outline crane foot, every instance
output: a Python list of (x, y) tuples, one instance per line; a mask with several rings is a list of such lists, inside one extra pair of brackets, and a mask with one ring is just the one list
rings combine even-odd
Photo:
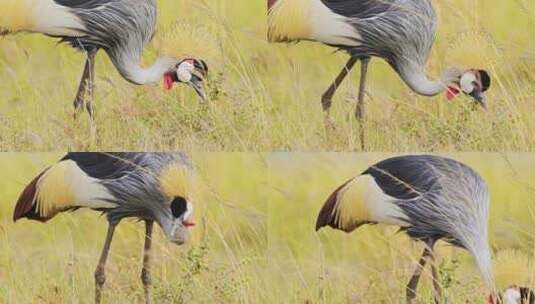
[(336, 126), (334, 121), (330, 115), (328, 111), (326, 111), (324, 119), (324, 125), (326, 130), (331, 132), (336, 130)]
[(106, 278), (103, 265), (102, 267), (100, 264), (95, 273), (95, 304), (99, 304), (101, 303), (103, 286), (106, 280)]

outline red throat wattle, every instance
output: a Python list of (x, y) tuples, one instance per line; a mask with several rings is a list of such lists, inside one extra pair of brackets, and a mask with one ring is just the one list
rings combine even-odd
[(455, 98), (460, 92), (461, 91), (457, 88), (452, 86), (448, 86), (446, 93), (446, 96), (448, 100), (451, 100)]
[(168, 72), (169, 73), (165, 73), (163, 77), (164, 84), (164, 88), (167, 90), (171, 90), (173, 86), (173, 79), (170, 73)]
[(182, 222), (185, 227), (187, 228), (192, 227), (196, 225), (194, 221), (191, 217), (190, 217), (186, 219)]

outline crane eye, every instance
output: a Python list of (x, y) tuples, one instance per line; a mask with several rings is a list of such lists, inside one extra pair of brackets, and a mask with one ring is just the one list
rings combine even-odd
[(184, 214), (187, 210), (187, 201), (182, 197), (175, 197), (175, 198), (171, 203), (171, 210), (174, 217), (177, 218)]

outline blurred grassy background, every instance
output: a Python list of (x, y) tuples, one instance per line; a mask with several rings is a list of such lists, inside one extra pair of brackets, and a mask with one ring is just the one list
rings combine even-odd
[[(314, 231), (316, 217), (321, 207), (330, 194), (340, 185), (377, 162), (392, 155), (375, 153), (364, 154), (320, 153), (274, 153), (268, 158), (270, 193), (268, 217), (269, 253), (269, 272), (267, 281), (272, 303), (405, 303), (405, 287), (423, 250), (422, 243), (412, 242), (404, 233), (397, 233), (397, 228), (383, 225), (364, 226), (349, 234), (327, 228), (318, 233)], [(469, 153), (446, 155), (468, 164), (481, 174), (491, 188), (490, 234), (498, 289), (514, 284), (535, 286), (534, 248), (535, 226), (535, 154), (515, 154)], [(442, 286), (448, 303), (483, 303), (489, 292), (483, 284), (470, 255), (466, 252), (439, 241), (436, 248)], [(432, 303), (432, 290), (430, 268), (426, 268), (419, 287), (419, 303)]]
[[(337, 128), (328, 134), (324, 128), (320, 96), (347, 60), (346, 56), (322, 45), (306, 42), (295, 45), (269, 44), (265, 41), (266, 25), (266, 1), (184, 0), (159, 0), (160, 24), (155, 40), (146, 52), (145, 63), (150, 63), (161, 52), (179, 56), (193, 55), (207, 59), (211, 69), (210, 100), (202, 105), (190, 88), (181, 87), (167, 93), (161, 87), (136, 87), (123, 80), (114, 69), (104, 53), (99, 55), (96, 70), (96, 116), (98, 129), (95, 135), (91, 135), (87, 116), (73, 123), (72, 104), (85, 57), (66, 46), (57, 46), (53, 39), (36, 35), (16, 35), (0, 39), (0, 150), (145, 150), (230, 150), (234, 151), (309, 150), (359, 150), (358, 127), (353, 115), (358, 84), (358, 68), (335, 97), (332, 114)], [(469, 99), (463, 97), (448, 103), (443, 96), (431, 99), (415, 96), (382, 60), (372, 60), (367, 99), (369, 119), (366, 124), (369, 150), (378, 151), (506, 151), (535, 149), (535, 93), (533, 69), (535, 61), (535, 3), (527, 0), (507, 1), (485, 1), (445, 0), (434, 1), (439, 13), (439, 33), (429, 64), (429, 76), (437, 76), (448, 66), (487, 68), (492, 73), (494, 82), (489, 94), (490, 112), (473, 111)]]
[[(192, 231), (192, 241), (187, 245), (177, 246), (168, 242), (158, 226), (155, 230), (153, 258), (154, 303), (263, 303), (267, 297), (263, 274), (266, 264), (265, 255), (267, 243), (266, 219), (267, 201), (265, 194), (265, 163), (262, 155), (232, 153), (192, 154), (197, 170), (195, 193), (195, 217), (197, 225)], [(3, 175), (0, 184), (0, 303), (94, 303), (94, 282), (93, 275), (103, 244), (108, 222), (96, 212), (85, 210), (59, 215), (46, 224), (24, 220), (14, 224), (11, 219), (14, 205), (18, 196), (26, 184), (39, 172), (60, 158), (61, 154), (0, 153), (0, 166)], [(143, 289), (140, 280), (144, 225), (133, 220), (126, 220), (118, 226), (116, 235), (113, 240), (107, 267), (107, 278), (103, 302), (108, 303), (141, 303), (143, 299)]]

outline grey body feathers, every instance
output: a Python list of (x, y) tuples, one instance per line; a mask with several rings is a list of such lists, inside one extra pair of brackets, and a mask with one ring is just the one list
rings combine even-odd
[[(402, 223), (402, 229), (413, 239), (424, 241), (435, 241), (440, 239), (467, 250), (473, 255), (485, 281), (491, 287), (493, 283), (493, 278), (490, 253), (488, 242), (488, 224), (490, 200), (488, 187), (481, 177), (473, 170), (460, 162), (447, 158), (428, 155), (410, 155), (390, 158), (375, 164), (361, 174), (370, 175), (386, 196), (383, 203), (395, 204), (404, 215), (396, 219)], [(344, 187), (340, 187), (329, 197), (318, 215), (316, 230), (328, 226), (349, 232), (366, 223), (360, 223), (355, 227), (343, 227), (337, 221), (337, 209), (338, 192)]]
[(397, 199), (393, 203), (400, 207), (410, 220), (410, 226), (403, 228), (411, 237), (420, 240), (443, 239), (457, 246), (464, 248), (469, 246), (467, 237), (476, 237), (481, 233), (485, 234), (488, 220), (489, 196), (487, 185), (477, 173), (465, 165), (454, 160), (436, 156), (420, 155), (418, 156), (405, 156), (388, 159), (371, 167), (362, 174), (371, 174), (379, 186), (386, 194)]
[(424, 67), (435, 39), (436, 23), (436, 14), (430, 0), (363, 0), (359, 1), (351, 0), (321, 0), (325, 5), (334, 12), (347, 18), (347, 22), (355, 28), (361, 37), (357, 42), (361, 45), (355, 47), (351, 46), (337, 45), (340, 49), (346, 50), (352, 56), (360, 58), (374, 56), (383, 58), (398, 72), (405, 68), (414, 69), (420, 69)]
[(160, 190), (160, 184), (158, 178), (161, 171), (169, 163), (177, 161), (189, 170), (193, 170), (193, 166), (186, 154), (175, 153), (69, 153), (64, 159), (73, 160), (86, 174), (99, 180), (101, 184), (105, 186), (115, 199), (112, 201), (117, 207), (104, 210), (110, 222), (118, 222), (125, 217), (136, 217), (142, 219), (156, 219), (157, 215), (165, 214), (170, 215), (169, 201)]
[(457, 161), (443, 157), (423, 155), (397, 157), (385, 160), (371, 167), (362, 174), (371, 174), (379, 186), (387, 194), (395, 199), (392, 203), (399, 207), (409, 220), (408, 226), (403, 228), (410, 237), (419, 240), (435, 240), (442, 239), (456, 246), (466, 249), (473, 255), (485, 281), (491, 287), (493, 282), (490, 253), (488, 242), (488, 226), (490, 197), (488, 187), (482, 178), (473, 170), (467, 166)]
[(61, 37), (63, 41), (68, 43), (74, 47), (82, 50), (99, 49), (105, 50), (123, 77), (129, 80), (133, 77), (129, 73), (129, 65), (133, 63), (138, 64), (141, 60), (142, 54), (145, 47), (151, 40), (155, 31), (157, 16), (156, 0), (91, 0), (87, 1), (75, 0), (54, 0), (59, 4), (67, 7), (81, 19), (86, 29), (74, 29), (84, 34), (80, 37)]

